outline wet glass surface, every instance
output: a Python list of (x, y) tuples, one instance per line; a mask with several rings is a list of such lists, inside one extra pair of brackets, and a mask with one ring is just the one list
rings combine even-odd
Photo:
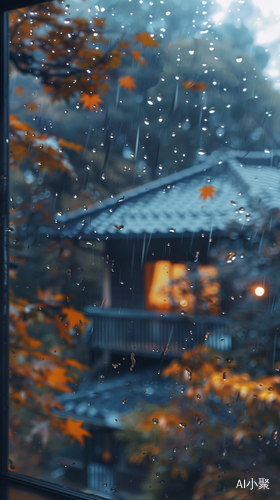
[(90, 0), (54, 1), (10, 12), (10, 228), (10, 422), (10, 471), (111, 499), (212, 499), (275, 496), (280, 487), (277, 470), (280, 385), (279, 320), (280, 181), (279, 8), (275, 2), (243, 1), (236, 2), (216, 1), (147, 0), (94, 3)]

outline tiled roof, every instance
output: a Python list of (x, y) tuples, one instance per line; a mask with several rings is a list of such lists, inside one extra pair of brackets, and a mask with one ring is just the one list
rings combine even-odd
[(64, 407), (63, 411), (58, 410), (54, 410), (55, 413), (66, 418), (70, 417), (82, 420), (89, 424), (114, 428), (123, 428), (121, 417), (127, 413), (137, 408), (141, 408), (143, 404), (164, 405), (166, 406), (170, 400), (170, 396), (174, 396), (180, 393), (182, 386), (169, 378), (164, 380), (155, 369), (153, 372), (149, 371), (129, 372), (120, 376), (116, 371), (115, 378), (105, 379), (100, 379), (96, 382), (88, 382), (75, 393), (68, 393), (56, 398)]
[[(146, 233), (155, 235), (166, 234), (174, 231), (180, 234), (188, 232), (193, 233), (219, 230), (224, 231), (231, 224), (241, 227), (251, 226), (258, 227), (262, 226), (264, 216), (267, 211), (280, 208), (280, 170), (276, 167), (264, 165), (259, 165), (256, 158), (255, 165), (246, 165), (237, 160), (234, 153), (226, 150), (217, 150), (200, 163), (190, 168), (154, 181), (142, 186), (126, 192), (113, 199), (109, 199), (97, 204), (87, 212), (78, 211), (63, 217), (58, 220), (66, 226), (59, 231), (60, 235), (66, 237), (79, 237), (85, 239), (90, 239), (94, 236), (107, 237), (105, 236), (140, 235)], [(212, 199), (208, 197), (204, 202), (199, 191), (203, 185), (214, 186), (216, 192)], [(124, 226), (121, 230), (115, 226)]]

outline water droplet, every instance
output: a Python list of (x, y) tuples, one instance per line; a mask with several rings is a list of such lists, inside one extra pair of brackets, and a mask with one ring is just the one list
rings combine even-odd
[(199, 394), (197, 394), (197, 398), (198, 400), (201, 399), (201, 395)]
[(157, 96), (157, 101), (161, 102), (162, 100), (162, 95), (160, 92)]
[(186, 451), (188, 448), (189, 450), (189, 445), (187, 443), (185, 446)]
[(64, 24), (68, 24), (72, 21), (71, 20), (70, 18), (66, 18), (64, 21)]
[(242, 57), (237, 57), (236, 60), (237, 63), (241, 63), (243, 59)]
[(203, 422), (205, 422), (205, 419), (199, 419), (199, 417), (197, 421), (198, 425), (202, 425)]
[(202, 440), (201, 443), (202, 447), (205, 443), (205, 440)]
[(152, 461), (155, 461), (156, 460), (156, 456), (154, 455), (152, 455), (151, 458)]
[(227, 256), (226, 259), (227, 263), (229, 263), (233, 262), (236, 258), (236, 252), (234, 251), (230, 251)]
[(158, 120), (160, 123), (163, 121), (163, 116), (160, 116)]
[(190, 50), (188, 51), (190, 55), (193, 55), (194, 54), (194, 50)]
[(160, 472), (156, 472), (156, 477), (159, 477), (160, 476)]
[(122, 400), (122, 404), (127, 404), (128, 400), (127, 396), (126, 398), (125, 398)]
[(180, 422), (179, 425), (180, 427), (185, 428), (186, 428), (186, 423), (184, 422)]
[(106, 175), (104, 172), (101, 177), (102, 180), (105, 180), (106, 179)]
[(159, 420), (157, 418), (153, 418), (152, 420), (155, 425), (159, 423)]
[(227, 451), (226, 447), (223, 451), (223, 455), (224, 457), (227, 453)]
[(244, 213), (245, 209), (244, 207), (240, 207), (238, 211), (240, 212), (238, 213)]
[(149, 125), (149, 121), (148, 118), (145, 118), (144, 123), (147, 125)]
[(149, 97), (149, 100), (148, 98), (147, 102), (149, 105), (153, 105), (154, 103), (151, 97)]
[(212, 114), (216, 112), (216, 108), (215, 107), (211, 107), (209, 110), (209, 114)]
[(172, 228), (170, 228), (169, 232), (174, 233), (175, 233), (176, 230)]
[(201, 155), (205, 155), (206, 153), (204, 149), (200, 149), (199, 151), (198, 149), (198, 154)]

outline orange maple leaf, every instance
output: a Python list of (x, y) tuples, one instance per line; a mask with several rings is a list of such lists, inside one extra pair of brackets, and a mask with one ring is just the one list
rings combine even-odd
[(71, 389), (65, 384), (68, 382), (74, 383), (74, 378), (71, 377), (66, 374), (66, 370), (63, 368), (59, 367), (55, 367), (50, 370), (48, 370), (45, 376), (46, 376), (46, 380), (49, 385), (53, 388), (59, 391), (66, 392), (71, 392)]
[(202, 193), (198, 196), (201, 197), (203, 197), (203, 201), (205, 201), (206, 200), (208, 196), (212, 199), (213, 199), (213, 193), (216, 193), (215, 188), (215, 186), (203, 186), (202, 188), (197, 191), (199, 191)]
[(156, 47), (159, 47), (159, 43), (155, 40), (153, 39), (158, 35), (153, 35), (153, 37), (147, 32), (143, 32), (139, 34), (136, 34), (134, 38), (135, 38), (136, 42), (141, 42), (143, 47), (149, 46), (152, 49)]
[(194, 92), (199, 92), (207, 89), (208, 85), (204, 82), (197, 82), (190, 80), (188, 80), (182, 83), (182, 85), (185, 90), (191, 89)]
[(133, 79), (130, 75), (125, 76), (127, 77), (120, 77), (119, 79), (119, 83), (120, 87), (124, 87), (122, 88), (127, 89), (131, 92), (134, 87), (136, 90), (137, 86), (136, 88), (134, 77)]
[(142, 55), (141, 51), (136, 50), (132, 50), (131, 53), (132, 56), (134, 61), (136, 62), (140, 62), (140, 65), (147, 65), (147, 61), (142, 57)]
[(73, 142), (69, 142), (65, 140), (62, 138), (60, 138), (59, 141), (60, 146), (63, 147), (63, 146), (68, 148), (72, 149), (78, 153), (79, 153), (85, 148), (81, 145), (77, 144)]
[(76, 421), (71, 419), (73, 418), (68, 418), (66, 422), (66, 427), (65, 425), (64, 433), (69, 436), (70, 436), (72, 444), (75, 440), (79, 441), (80, 444), (83, 448), (84, 444), (84, 437), (86, 436), (92, 438), (92, 435), (85, 429), (81, 427), (84, 423), (84, 421)]
[(66, 322), (67, 320), (68, 324), (68, 329), (71, 329), (75, 327), (75, 326), (79, 326), (84, 334), (85, 323), (90, 324), (92, 323), (80, 312), (76, 310), (72, 307), (66, 308), (68, 307), (64, 307), (61, 312), (67, 316)]
[(84, 364), (79, 362), (76, 360), (69, 358), (67, 358), (65, 362), (65, 364), (73, 367), (79, 370), (80, 371), (87, 370), (91, 369), (88, 366)]
[(84, 110), (87, 106), (90, 110), (91, 111), (93, 111), (94, 108), (99, 109), (99, 103), (103, 103), (104, 101), (101, 99), (99, 94), (94, 94), (90, 95), (88, 94), (84, 94), (82, 99), (80, 100), (84, 102), (83, 106)]

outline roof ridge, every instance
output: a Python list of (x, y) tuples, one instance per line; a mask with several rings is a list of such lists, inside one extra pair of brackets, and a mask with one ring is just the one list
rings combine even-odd
[[(197, 163), (191, 167), (184, 169), (180, 171), (155, 180), (134, 188), (130, 189), (119, 194), (113, 198), (107, 198), (101, 202), (96, 204), (84, 214), (84, 210), (80, 209), (64, 214), (60, 219), (61, 222), (67, 222), (68, 220), (75, 221), (76, 218), (84, 217), (88, 217), (92, 214), (110, 207), (116, 205), (120, 199), (128, 200), (139, 196), (143, 194), (160, 188), (173, 182), (180, 181), (204, 171), (209, 170), (215, 166), (215, 160), (225, 160), (227, 156), (225, 150), (214, 150), (201, 164)], [(119, 200), (116, 200), (117, 196)]]

